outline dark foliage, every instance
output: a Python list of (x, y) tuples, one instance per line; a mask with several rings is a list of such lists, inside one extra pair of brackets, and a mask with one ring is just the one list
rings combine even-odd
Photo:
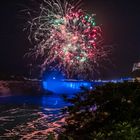
[(103, 86), (98, 86), (95, 90), (89, 91), (91, 90), (85, 90), (85, 92), (80, 93), (76, 95), (71, 99), (65, 99), (68, 101), (74, 105), (69, 106), (65, 111), (69, 114), (66, 120), (67, 124), (67, 125), (64, 126), (65, 130), (63, 134), (60, 134), (59, 138), (62, 140), (78, 140), (76, 139), (83, 140), (139, 140), (140, 138), (140, 83), (136, 82), (126, 82), (122, 83), (113, 84), (115, 83), (109, 83)]

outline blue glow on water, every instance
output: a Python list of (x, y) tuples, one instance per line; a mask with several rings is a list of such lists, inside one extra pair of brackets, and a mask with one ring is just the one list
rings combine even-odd
[(50, 76), (46, 76), (43, 81), (42, 84), (44, 89), (47, 90), (48, 90), (54, 93), (62, 93), (60, 94), (67, 93), (65, 94), (72, 93), (76, 93), (81, 91), (81, 87), (85, 87), (89, 89), (92, 87), (92, 82), (80, 80), (81, 81), (75, 80), (65, 79), (64, 81), (64, 75), (63, 77), (60, 73), (54, 72), (53, 72), (48, 75)]
[[(90, 90), (96, 89), (94, 88), (97, 86), (103, 85), (110, 82), (115, 83), (121, 83), (125, 81), (130, 81), (134, 79), (130, 78), (125, 78), (106, 80), (97, 80), (91, 81), (77, 80), (63, 79), (56, 76), (55, 75), (55, 79), (53, 75), (52, 77), (50, 76), (49, 78), (44, 80), (43, 82), (43, 86), (45, 90), (53, 91), (54, 95), (64, 94), (62, 93), (67, 94), (68, 97), (70, 97), (74, 95), (74, 93), (82, 92), (81, 91), (81, 87), (85, 87)], [(51, 106), (50, 105), (54, 107), (61, 107), (65, 105), (69, 105), (66, 103), (65, 104), (63, 100), (60, 96), (56, 96), (54, 99), (54, 96), (52, 100), (51, 98), (49, 99), (47, 98), (46, 100), (44, 97), (44, 99), (43, 105), (47, 105)]]
[(42, 85), (43, 83), (43, 88), (46, 90), (48, 90), (54, 93), (62, 93), (62, 94), (64, 93), (69, 94), (76, 93), (81, 91), (81, 87), (86, 87), (86, 88), (91, 90), (95, 88), (95, 86), (102, 85), (109, 82), (115, 83), (127, 81), (132, 80), (132, 78), (123, 78), (107, 80), (101, 80), (89, 81), (77, 80), (65, 79), (64, 81), (64, 77), (61, 74), (54, 72), (52, 73), (47, 77), (43, 80)]
[(74, 93), (79, 92), (81, 91), (81, 87), (85, 87), (89, 89), (90, 89), (94, 88), (92, 87), (93, 83), (92, 82), (82, 81), (78, 81), (68, 80), (70, 81), (64, 80), (57, 80), (51, 79), (53, 80), (48, 79), (50, 80), (44, 80), (43, 83), (43, 87), (46, 91), (47, 90), (51, 91), (55, 93)]

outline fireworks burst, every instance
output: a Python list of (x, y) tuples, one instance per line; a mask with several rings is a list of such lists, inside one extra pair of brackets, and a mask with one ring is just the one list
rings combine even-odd
[(30, 26), (30, 30), (29, 39), (36, 44), (34, 48), (30, 50), (29, 55), (33, 55), (37, 58), (41, 58), (42, 62), (41, 63), (41, 68), (44, 72), (46, 68), (51, 70), (58, 69), (64, 73), (65, 73), (68, 78), (72, 78), (76, 75), (80, 77), (81, 76), (86, 78), (89, 77), (93, 78), (94, 74), (98, 71), (98, 67), (100, 67), (102, 61), (107, 58), (107, 52), (102, 44), (102, 32), (100, 27), (96, 25), (95, 20), (95, 14), (88, 14), (80, 8), (81, 0), (76, 3), (70, 3), (65, 0), (62, 1), (58, 0), (51, 0), (49, 1), (45, 1), (40, 7), (40, 11), (39, 16), (35, 17), (29, 22)]

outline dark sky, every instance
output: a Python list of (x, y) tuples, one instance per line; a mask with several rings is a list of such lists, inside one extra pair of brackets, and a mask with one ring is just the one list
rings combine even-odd
[[(102, 73), (101, 77), (115, 78), (120, 76), (129, 74), (132, 68), (134, 62), (140, 61), (140, 2), (133, 0), (84, 0), (84, 7), (87, 11), (96, 13), (96, 19), (98, 23), (102, 25), (103, 32), (103, 36), (105, 43), (114, 46), (113, 50), (112, 55), (110, 59), (114, 65), (110, 65), (104, 73)], [(0, 3), (0, 74), (24, 74), (28, 73), (27, 65), (25, 60), (23, 56), (27, 50), (31, 45), (27, 39), (27, 33), (22, 31), (24, 25), (27, 17), (25, 16), (21, 18), (19, 11), (27, 5), (28, 6), (34, 5), (34, 0), (1, 0)], [(35, 7), (30, 7), (33, 8)]]

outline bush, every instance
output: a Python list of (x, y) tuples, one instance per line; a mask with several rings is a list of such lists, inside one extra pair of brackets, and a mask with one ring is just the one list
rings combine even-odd
[(103, 86), (98, 86), (95, 90), (89, 91), (91, 90), (86, 90), (83, 92), (78, 94), (74, 97), (70, 99), (65, 99), (69, 102), (73, 104), (65, 109), (65, 111), (69, 114), (66, 120), (66, 124), (67, 123), (64, 127), (65, 129), (64, 133), (60, 135), (60, 139), (64, 139), (63, 135), (64, 136), (66, 137), (64, 138), (69, 140), (68, 137), (74, 140), (78, 140), (76, 139), (83, 140), (113, 140), (135, 140), (133, 139), (138, 140), (140, 139), (140, 104), (140, 83), (136, 82), (132, 83), (131, 82), (127, 82), (123, 83), (119, 83), (115, 84), (113, 83), (109, 83)]

